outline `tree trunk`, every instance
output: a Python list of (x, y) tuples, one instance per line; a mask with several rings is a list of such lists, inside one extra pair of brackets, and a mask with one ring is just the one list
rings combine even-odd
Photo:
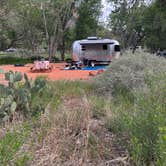
[(49, 61), (53, 61), (52, 60), (55, 56), (56, 50), (57, 52), (57, 43), (54, 37), (51, 37), (49, 41)]
[(37, 46), (38, 45), (34, 42), (32, 42), (32, 52), (33, 56), (34, 56), (38, 59)]
[(62, 42), (60, 48), (61, 57), (61, 61), (64, 61), (65, 59), (65, 40), (63, 35)]

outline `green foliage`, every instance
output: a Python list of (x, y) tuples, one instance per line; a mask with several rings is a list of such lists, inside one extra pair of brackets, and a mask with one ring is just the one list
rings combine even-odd
[[(9, 0), (9, 4), (8, 7), (11, 11), (13, 14), (10, 19), (10, 24), (13, 25), (15, 33), (16, 33), (16, 38), (13, 42), (17, 43), (20, 39), (24, 47), (30, 49), (35, 53), (37, 45), (42, 43), (42, 39), (43, 35), (42, 28), (43, 23), (42, 22), (42, 12), (40, 9), (39, 5), (39, 1), (28, 2), (24, 0), (17, 0), (13, 1)], [(14, 22), (13, 23), (13, 18), (16, 21)]]
[(166, 164), (166, 149), (165, 151), (166, 147), (166, 126), (162, 126), (164, 127), (160, 127), (159, 130), (159, 140), (157, 142), (157, 147), (156, 154), (158, 157), (157, 161), (156, 162), (157, 165), (161, 166)]
[[(78, 38), (82, 38), (86, 37), (90, 35), (96, 35), (97, 31), (98, 24), (98, 20), (100, 15), (101, 5), (101, 0), (52, 0), (53, 1), (35, 0), (30, 1), (22, 0), (2, 0), (0, 10), (1, 10), (0, 17), (0, 50), (4, 51), (5, 50), (12, 47), (17, 48), (21, 48), (31, 50), (31, 55), (32, 53), (36, 57), (40, 55), (40, 48), (45, 49), (49, 55), (49, 60), (57, 56), (57, 49), (61, 54), (61, 60), (65, 60), (65, 52), (66, 48), (71, 49), (72, 42)], [(10, 63), (5, 61), (0, 64), (5, 64)]]
[(92, 36), (97, 34), (98, 23), (99, 15), (100, 17), (101, 7), (101, 0), (83, 0), (83, 1), (80, 6), (78, 12), (80, 16), (76, 23), (76, 39), (83, 39), (89, 37), (87, 36)]
[(166, 18), (166, 14), (165, 9), (166, 5), (165, 2), (163, 2), (159, 0), (154, 1), (147, 5), (147, 1), (131, 1), (125, 0), (123, 1), (110, 1), (115, 7), (113, 12), (110, 14), (109, 25), (112, 29), (112, 32), (116, 35), (120, 42), (123, 48), (127, 48), (131, 47), (135, 50), (137, 45), (147, 46), (151, 51), (155, 51), (160, 48), (161, 50), (165, 49), (165, 42), (166, 24), (165, 26)]
[(4, 121), (8, 120), (13, 113), (18, 109), (24, 109), (21, 111), (29, 112), (30, 109), (29, 108), (30, 92), (27, 89), (19, 87), (19, 86), (16, 84), (22, 80), (22, 76), (21, 73), (17, 72), (13, 73), (15, 72), (10, 71), (10, 72), (5, 73), (5, 78), (7, 82), (8, 80), (8, 86), (6, 87), (7, 86), (1, 87), (5, 89), (4, 90), (1, 97), (1, 103), (0, 108), (1, 116), (0, 118), (4, 120)]
[(87, 83), (85, 84), (84, 82), (80, 81), (73, 81), (61, 80), (63, 81), (59, 81), (55, 82), (54, 87), (56, 94), (62, 96), (69, 96), (71, 95), (72, 97), (72, 93), (75, 97), (76, 96), (84, 95), (85, 91), (86, 93), (91, 91), (92, 87), (93, 86), (89, 83)]
[(13, 71), (11, 71), (6, 73), (5, 74), (5, 80), (9, 82), (9, 86), (14, 86), (14, 83), (17, 82), (21, 81), (22, 80), (22, 76), (21, 73), (17, 72), (13, 73)]
[(138, 45), (140, 45), (142, 40), (144, 36), (144, 31), (142, 27), (142, 21), (144, 14), (143, 14), (145, 6), (142, 3), (142, 1), (131, 1), (126, 0), (122, 1), (111, 1), (110, 3), (115, 6), (114, 10), (110, 15), (109, 21), (109, 25), (112, 30), (112, 31), (116, 36), (117, 37), (121, 44), (122, 48), (135, 47)]
[(8, 5), (8, 0), (4, 1), (4, 0), (1, 1), (0, 12), (1, 10), (0, 15), (0, 49), (3, 50), (7, 49), (9, 45), (10, 45), (12, 40), (15, 40), (15, 36), (16, 38), (14, 29), (11, 25), (10, 27), (10, 23), (9, 19), (6, 19), (6, 18), (9, 14), (10, 10), (9, 12)]
[(166, 23), (166, 12), (165, 10), (166, 4), (165, 4), (162, 2), (157, 0), (156, 2), (151, 5), (145, 10), (144, 17), (143, 22), (142, 20), (143, 27), (145, 31), (146, 36), (145, 41), (146, 45), (153, 51), (155, 51), (160, 48), (161, 50), (165, 49), (165, 45)]
[(8, 132), (5, 136), (5, 137), (0, 140), (0, 165), (6, 166), (8, 165), (10, 160), (12, 160), (15, 154), (23, 144), (28, 137), (30, 133), (30, 128), (29, 124), (25, 123), (26, 124), (22, 124), (24, 125), (18, 129), (14, 129), (12, 132)]
[(98, 149), (99, 151), (98, 147), (100, 143), (99, 144), (99, 139), (94, 133), (90, 133), (88, 139), (88, 145), (89, 149), (88, 150), (88, 154), (92, 160), (94, 158), (95, 159), (98, 155)]
[[(46, 86), (46, 79), (41, 78), (37, 78), (34, 82), (31, 82), (28, 78), (26, 74), (24, 74), (24, 78), (25, 82), (21, 82), (23, 78), (22, 74), (18, 72), (13, 73), (15, 72), (10, 71), (10, 72), (5, 73), (5, 78), (7, 82), (8, 80), (8, 86), (2, 85), (0, 87), (1, 96), (0, 101), (0, 120), (6, 121), (7, 120), (12, 120), (12, 117), (15, 111), (22, 113), (25, 117), (29, 115), (34, 115), (35, 113), (36, 112), (31, 109), (32, 105), (32, 99), (34, 95), (40, 94), (40, 93)], [(42, 110), (38, 110), (38, 112), (41, 112), (44, 108)]]
[(9, 64), (7, 65), (12, 64), (23, 64), (32, 63), (33, 62), (30, 58), (26, 58), (11, 56), (2, 56), (4, 57), (0, 57), (0, 65), (2, 65)]
[(135, 90), (138, 89), (142, 90), (147, 87), (146, 78), (147, 74), (153, 75), (165, 73), (166, 71), (166, 62), (164, 58), (161, 58), (156, 56), (142, 51), (143, 52), (137, 52), (133, 55), (131, 52), (127, 52), (118, 60), (111, 63), (109, 68), (108, 69), (103, 75), (99, 76), (94, 79), (94, 85), (97, 85), (97, 90), (101, 93), (106, 93), (115, 96), (118, 91), (121, 91), (121, 95), (123, 93), (126, 98), (127, 96), (132, 99), (132, 94), (131, 90)]
[(52, 87), (48, 82), (46, 78), (42, 77), (38, 77), (34, 82), (33, 84), (34, 84), (32, 88), (31, 86), (31, 92), (32, 96), (31, 101), (31, 114), (32, 116), (36, 116), (39, 115), (45, 111), (45, 109), (50, 102), (51, 102), (53, 97), (55, 93), (56, 92), (52, 91)]
[[(118, 60), (113, 62), (108, 70), (102, 75), (95, 79), (94, 84), (97, 84), (96, 88), (98, 93), (99, 92), (110, 100), (109, 96), (111, 96), (111, 102), (110, 107), (111, 108), (107, 109), (105, 118), (107, 127), (112, 131), (119, 135), (121, 141), (124, 141), (121, 143), (127, 147), (131, 155), (132, 160), (138, 165), (151, 165), (152, 163), (155, 165), (165, 165), (166, 160), (165, 151), (166, 144), (165, 139), (165, 128), (166, 122), (165, 118), (166, 98), (166, 68), (165, 59), (156, 56), (141, 52), (134, 55), (130, 54), (126, 54)], [(98, 111), (102, 113), (102, 109), (99, 107)], [(96, 106), (100, 104), (97, 102)]]
[[(140, 91), (134, 93), (135, 97), (134, 104), (128, 103), (123, 98), (119, 98), (115, 99), (114, 105), (112, 108), (113, 112), (113, 116), (108, 120), (110, 129), (119, 133), (122, 138), (125, 137), (126, 142), (127, 148), (128, 146), (130, 152), (133, 159), (137, 165), (149, 165), (151, 162), (160, 163), (160, 165), (164, 165), (165, 161), (165, 151), (164, 146), (165, 148), (164, 134), (165, 136), (164, 126), (166, 125), (165, 114), (166, 102), (165, 104), (166, 96), (166, 81), (165, 76), (166, 75), (162, 76), (158, 75), (160, 76), (153, 77), (148, 85), (149, 90), (147, 93)], [(117, 103), (116, 99), (118, 101), (118, 105)], [(127, 142), (128, 140), (131, 142)]]
[(17, 159), (14, 163), (15, 166), (27, 166), (29, 161), (31, 160), (31, 158), (28, 154), (24, 154), (24, 155)]
[(93, 114), (93, 117), (97, 119), (99, 119), (105, 116), (108, 109), (109, 110), (110, 108), (110, 102), (104, 99), (106, 98), (102, 96), (97, 96), (93, 95), (95, 96), (90, 96), (91, 110)]

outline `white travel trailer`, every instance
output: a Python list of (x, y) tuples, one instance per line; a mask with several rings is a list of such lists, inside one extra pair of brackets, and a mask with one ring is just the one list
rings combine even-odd
[(82, 62), (86, 65), (91, 65), (92, 61), (95, 64), (106, 64), (110, 63), (113, 59), (118, 59), (120, 55), (120, 45), (118, 41), (110, 39), (103, 39), (95, 37), (88, 37), (87, 39), (75, 41), (73, 44), (72, 51), (72, 58), (73, 62), (77, 62), (81, 61)]

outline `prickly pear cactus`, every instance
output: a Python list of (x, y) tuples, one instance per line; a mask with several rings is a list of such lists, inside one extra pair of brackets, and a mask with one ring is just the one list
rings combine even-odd
[(4, 121), (8, 120), (10, 114), (14, 113), (16, 111), (17, 105), (15, 101), (14, 100), (12, 95), (10, 95), (4, 98), (1, 98), (0, 101), (0, 119), (2, 119)]
[[(20, 112), (25, 116), (32, 114), (31, 107), (31, 95), (41, 91), (46, 85), (46, 81), (47, 80), (38, 78), (34, 82), (29, 80), (27, 75), (25, 73), (24, 76), (19, 72), (12, 72), (14, 71), (5, 72), (2, 70), (0, 70), (0, 73), (5, 75), (5, 79), (8, 83), (8, 85), (4, 85), (0, 84), (0, 122), (2, 122), (11, 119), (11, 118), (15, 111), (19, 111)], [(23, 79), (24, 77), (24, 81)]]
[(5, 80), (9, 82), (8, 83), (10, 87), (14, 86), (15, 83), (21, 81), (22, 79), (22, 74), (19, 72), (15, 72), (15, 73), (12, 71), (8, 71), (10, 72), (5, 73)]
[[(23, 76), (22, 75), (20, 72), (16, 72), (10, 71), (5, 73), (4, 72), (5, 80), (8, 81), (8, 86), (0, 84), (0, 95), (1, 93), (0, 100), (0, 120), (5, 121), (9, 119), (12, 114), (16, 111), (23, 111), (25, 115), (25, 113), (31, 109), (27, 106), (29, 106), (30, 98), (31, 98), (30, 91), (24, 86), (25, 82), (20, 88), (17, 83), (21, 81), (22, 81)], [(2, 74), (2, 71), (1, 72)]]

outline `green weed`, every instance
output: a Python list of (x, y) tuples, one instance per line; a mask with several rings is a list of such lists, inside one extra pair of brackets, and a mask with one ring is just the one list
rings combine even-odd
[(29, 154), (25, 154), (19, 158), (14, 162), (14, 166), (27, 166), (30, 160), (31, 160), (31, 156), (27, 155)]
[(139, 165), (149, 165), (153, 162), (156, 163), (160, 163), (160, 165), (164, 164), (166, 161), (162, 159), (165, 158), (165, 155), (160, 155), (165, 153), (165, 149), (162, 147), (165, 147), (165, 141), (161, 137), (161, 133), (159, 129), (162, 129), (166, 124), (165, 115), (166, 102), (165, 104), (166, 98), (166, 77), (161, 76), (161, 77), (157, 76), (152, 78), (148, 85), (148, 89), (147, 92), (134, 92), (135, 98), (134, 103), (128, 102), (123, 97), (115, 99), (114, 101), (118, 100), (119, 105), (117, 105), (117, 102), (114, 102), (114, 106), (112, 107), (114, 115), (109, 119), (107, 124), (110, 128), (110, 129), (119, 134), (126, 137), (126, 144), (131, 154), (133, 160)]
[(93, 114), (93, 117), (97, 119), (99, 119), (105, 116), (108, 110), (110, 110), (110, 103), (111, 101), (102, 96), (98, 96), (92, 95), (93, 96), (89, 96), (90, 101), (91, 105), (91, 110)]
[(28, 137), (30, 133), (30, 127), (28, 123), (26, 123), (22, 126), (24, 127), (19, 128), (15, 128), (14, 131), (10, 132), (7, 133), (5, 137), (0, 140), (0, 165), (4, 165), (2, 166), (8, 165), (8, 162), (13, 159), (13, 158), (16, 153), (26, 140)]

